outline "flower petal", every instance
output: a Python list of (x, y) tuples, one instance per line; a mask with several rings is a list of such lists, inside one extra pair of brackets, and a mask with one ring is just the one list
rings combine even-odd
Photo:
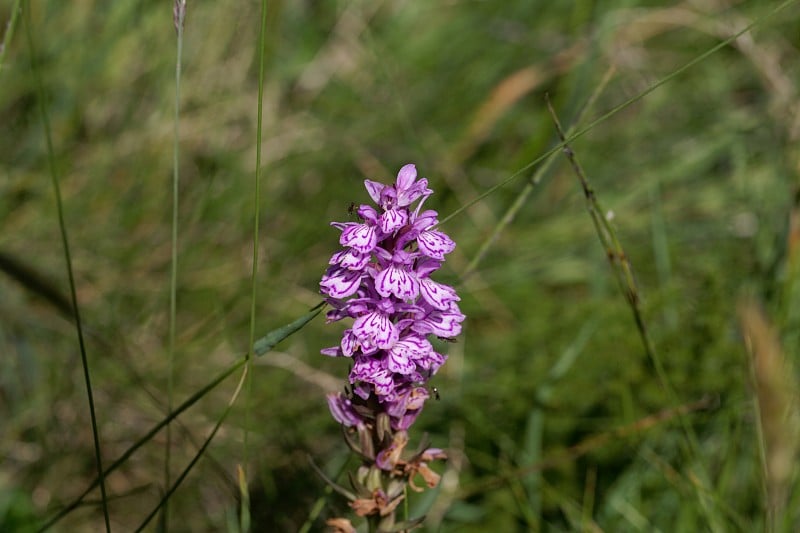
[(412, 184), (409, 188), (402, 190), (398, 187), (397, 194), (397, 205), (401, 207), (407, 206), (422, 196), (426, 197), (433, 193), (431, 190), (427, 188), (427, 180), (423, 178)]
[(362, 270), (368, 263), (371, 257), (371, 253), (364, 253), (358, 252), (355, 248), (351, 248), (341, 255), (339, 264), (343, 267), (352, 270)]
[(379, 349), (388, 349), (399, 339), (399, 332), (388, 316), (378, 312), (372, 312), (356, 319), (353, 325), (352, 331), (363, 345), (373, 341)]
[(398, 342), (388, 351), (387, 368), (389, 371), (405, 375), (408, 375), (412, 373), (416, 370), (416, 365), (411, 359), (408, 347)]
[(349, 329), (344, 332), (340, 345), (340, 349), (342, 354), (349, 357), (358, 349), (358, 340), (354, 333)]
[(412, 326), (412, 330), (418, 333), (425, 334), (433, 334), (438, 336), (451, 338), (461, 334), (461, 323), (466, 318), (459, 310), (455, 303), (451, 303), (449, 311), (435, 309), (428, 313), (425, 317), (418, 321)]
[(424, 370), (428, 371), (427, 376), (429, 377), (435, 374), (438, 369), (446, 362), (447, 356), (431, 350), (422, 358), (416, 361), (416, 364)]
[(383, 233), (389, 234), (402, 227), (408, 223), (408, 214), (406, 209), (389, 209), (382, 214), (380, 220), (380, 228)]
[(396, 181), (396, 187), (398, 191), (406, 190), (410, 188), (416, 180), (417, 174), (416, 166), (413, 164), (407, 164), (402, 167), (398, 173)]
[(419, 282), (415, 274), (401, 267), (391, 265), (380, 272), (375, 279), (375, 287), (378, 293), (383, 297), (387, 297), (391, 294), (402, 300), (408, 300), (416, 298), (419, 294)]
[(455, 247), (455, 242), (443, 232), (436, 230), (428, 230), (420, 233), (417, 238), (419, 250), (427, 256), (439, 260), (444, 260), (445, 254), (452, 252)]
[(394, 381), (390, 372), (384, 369), (380, 370), (382, 371), (377, 372), (371, 376), (371, 382), (374, 386), (375, 394), (379, 396), (385, 396), (390, 394), (394, 391), (395, 385)]
[(368, 193), (372, 199), (376, 204), (380, 204), (381, 193), (386, 186), (384, 184), (367, 179), (364, 182), (364, 183)]
[(353, 248), (362, 254), (371, 252), (375, 247), (377, 243), (377, 230), (375, 226), (371, 226), (364, 224), (355, 224), (349, 226), (344, 229), (340, 237), (340, 244)]
[(359, 287), (362, 276), (362, 272), (338, 267), (331, 267), (322, 279), (320, 283), (321, 292), (326, 295), (333, 298), (344, 298), (357, 292)]
[(348, 427), (357, 425), (363, 421), (361, 419), (353, 408), (351, 400), (347, 399), (342, 393), (329, 393), (327, 396), (328, 405), (332, 415), (339, 423)]
[(435, 308), (441, 310), (447, 310), (451, 302), (460, 300), (454, 289), (448, 285), (438, 283), (428, 278), (423, 278), (419, 280), (420, 284), (420, 293), (426, 302)]

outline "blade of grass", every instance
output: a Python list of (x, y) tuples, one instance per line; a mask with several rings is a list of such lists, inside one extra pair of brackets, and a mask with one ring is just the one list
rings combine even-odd
[(581, 137), (616, 114), (642, 99), (659, 88), (722, 49), (727, 47), (743, 35), (762, 24), (775, 15), (798, 0), (785, 0), (763, 15), (755, 19), (739, 31), (735, 33), (655, 82), (638, 94), (619, 104), (567, 137), (566, 140), (556, 145), (514, 172), (508, 177), (457, 209), (449, 215), (440, 220), (439, 225), (443, 224), (498, 190), (564, 147), (568, 142), (572, 142)]
[(2, 43), (0, 45), (0, 73), (2, 70), (7, 50), (13, 36), (19, 14), (21, 10), (21, 0), (15, 0), (10, 12), (10, 18), (6, 25)]
[[(175, 85), (174, 108), (172, 200), (171, 246), (171, 258), (169, 300), (168, 378), (168, 412), (172, 412), (174, 392), (174, 371), (177, 301), (178, 232), (179, 184), (180, 128), (180, 89), (184, 23), (186, 11), (186, 0), (175, 0), (173, 7), (173, 20), (177, 35), (176, 40)], [(171, 483), (170, 467), (172, 438), (171, 425), (167, 423), (166, 430), (164, 468), (164, 487), (169, 487)], [(169, 505), (165, 503), (162, 516), (162, 524), (164, 532), (169, 530)]]
[[(254, 188), (253, 248), (251, 283), (251, 294), (249, 340), (250, 351), (248, 352), (246, 362), (247, 376), (245, 400), (245, 416), (243, 446), (243, 472), (241, 477), (246, 479), (249, 453), (248, 444), (249, 444), (250, 410), (252, 395), (252, 379), (251, 375), (252, 357), (254, 353), (256, 311), (257, 293), (257, 282), (259, 251), (260, 193), (262, 142), (264, 77), (265, 71), (266, 43), (267, 15), (267, 0), (261, 0), (261, 15), (259, 37), (259, 68), (257, 114), (255, 179)], [(249, 517), (249, 512), (244, 512), (245, 499), (241, 502), (243, 507), (240, 519), (240, 531), (247, 533), (250, 524), (245, 523), (245, 516)]]
[[(244, 365), (246, 359), (242, 357), (241, 359), (222, 372), (211, 381), (192, 395), (167, 416), (141, 437), (103, 472), (103, 476), (107, 476), (121, 466), (141, 447), (149, 441), (170, 422), (198, 401), (238, 369)], [(39, 528), (39, 532), (47, 530), (80, 505), (84, 498), (100, 484), (99, 478), (93, 481), (82, 493)]]
[[(665, 460), (647, 446), (641, 453), (642, 457), (656, 469), (661, 472), (665, 479), (677, 488), (687, 491), (701, 491), (709, 498), (713, 500), (735, 525), (735, 529), (739, 531), (747, 532), (752, 530), (752, 526), (745, 521), (739, 510), (735, 509), (724, 496), (721, 496), (710, 491), (693, 473), (683, 474), (676, 470)], [(722, 531), (727, 531), (732, 528), (727, 528)]]
[[(656, 179), (649, 190), (652, 207), (651, 224), (651, 230), (654, 255), (659, 282), (663, 288), (668, 288), (672, 276), (668, 240), (661, 199), (660, 186)], [(678, 314), (673, 301), (670, 297), (664, 312), (667, 325), (671, 328), (676, 328), (678, 324)]]
[(257, 357), (265, 354), (274, 348), (278, 343), (299, 330), (319, 314), (321, 313), (325, 306), (325, 302), (321, 302), (306, 314), (302, 316), (290, 323), (274, 330), (257, 340), (253, 345), (253, 352)]
[(90, 371), (81, 318), (77, 298), (76, 287), (66, 226), (63, 205), (48, 113), (46, 103), (46, 95), (38, 64), (33, 37), (30, 9), (24, 9), (24, 22), (29, 50), (31, 57), (31, 67), (33, 72), (40, 112), (45, 136), (50, 177), (55, 199), (58, 221), (70, 291), (70, 295), (74, 316), (89, 409), (96, 466), (98, 472), (104, 522), (106, 531), (111, 532), (100, 441), (90, 375)]
[[(140, 438), (104, 471), (102, 475), (107, 476), (123, 464), (142, 446), (150, 440), (171, 421), (193, 405), (246, 363), (246, 355), (241, 358), (188, 398), (166, 417), (149, 430), (144, 436)], [(324, 306), (324, 302), (313, 308), (306, 314), (289, 324), (276, 329), (272, 331), (257, 341), (261, 345), (253, 347), (253, 352), (261, 356), (269, 351), (281, 341), (298, 331), (313, 318), (320, 314)], [(93, 481), (82, 493), (39, 528), (39, 532), (47, 530), (80, 505), (86, 496), (100, 484), (100, 478)]]
[(581, 526), (581, 531), (591, 531), (593, 528), (594, 503), (597, 489), (597, 466), (593, 466), (586, 472), (586, 480), (584, 489), (583, 508)]
[[(597, 327), (596, 321), (588, 321), (577, 334), (574, 341), (564, 350), (550, 369), (545, 380), (538, 388), (536, 399), (539, 404), (548, 405), (552, 395), (553, 388), (559, 380), (563, 378), (576, 361)], [(542, 462), (543, 441), (545, 417), (545, 410), (538, 406), (529, 412), (525, 430), (523, 445), (517, 463), (523, 469)], [(541, 471), (533, 469), (521, 479), (527, 493), (528, 503), (535, 521), (532, 529), (538, 531), (541, 526), (542, 486)]]
[(250, 512), (250, 500), (248, 482), (244, 470), (241, 465), (237, 465), (237, 476), (239, 492), (239, 496), (241, 500), (240, 509), (239, 531), (246, 532), (250, 530), (251, 519)]
[[(621, 291), (624, 295), (631, 309), (637, 329), (649, 361), (653, 367), (670, 405), (675, 406), (679, 405), (678, 397), (668, 377), (648, 331), (641, 308), (641, 299), (630, 262), (608, 217), (604, 216), (605, 211), (600, 205), (599, 200), (568, 141), (557, 115), (549, 99), (545, 100), (560, 139), (564, 145), (563, 151), (580, 183), (586, 200), (586, 205), (600, 241), (605, 251)], [(710, 478), (704, 464), (700, 461), (699, 445), (694, 430), (683, 415), (679, 414), (677, 418), (684, 432), (689, 457), (697, 462), (700, 468), (700, 483), (710, 484)], [(695, 491), (709, 522), (709, 527), (714, 531), (724, 531), (723, 527), (719, 524), (717, 516), (707, 504), (707, 493), (714, 492), (707, 488)], [(715, 502), (720, 498), (711, 498)]]
[[(544, 162), (528, 180), (523, 189), (495, 227), (492, 233), (483, 243), (460, 277), (462, 283), (476, 271), (478, 265), (487, 254), (490, 248), (496, 241), (499, 236), (514, 219), (519, 211), (526, 203), (529, 197), (542, 180), (557, 157), (556, 151), (546, 157)], [(606, 72), (601, 81), (594, 90), (576, 119), (576, 126), (570, 127), (570, 133), (574, 132), (582, 117), (593, 108), (605, 88), (612, 78), (615, 69), (611, 67)]]
[[(153, 510), (147, 516), (136, 530), (137, 533), (143, 530), (152, 519), (166, 503), (187, 476), (203, 455), (215, 436), (229, 414), (247, 379), (246, 375), (250, 367), (246, 365), (235, 390), (228, 402), (225, 409), (203, 444), (186, 467), (176, 479), (174, 484), (170, 487)], [(246, 362), (247, 358), (240, 362), (242, 363)]]
[(707, 396), (695, 401), (673, 408), (667, 408), (620, 427), (605, 432), (592, 435), (574, 445), (545, 457), (536, 464), (500, 475), (485, 479), (464, 488), (458, 493), (458, 500), (465, 500), (507, 483), (506, 476), (511, 475), (521, 478), (526, 476), (533, 472), (549, 469), (565, 463), (573, 463), (580, 457), (613, 441), (639, 434), (663, 423), (669, 422), (677, 416), (684, 416), (689, 413), (713, 409), (718, 403), (716, 397)]
[[(519, 466), (523, 468), (539, 463), (542, 459), (544, 435), (545, 413), (541, 407), (535, 407), (529, 412), (525, 430), (523, 446), (518, 461)], [(542, 480), (541, 471), (532, 471), (520, 479), (526, 494), (526, 505), (529, 510), (528, 525), (534, 531), (541, 531), (542, 509), (542, 492), (541, 488)]]
[(798, 450), (797, 437), (800, 431), (796, 409), (797, 384), (791, 379), (795, 374), (786, 356), (775, 328), (759, 305), (753, 299), (743, 299), (738, 306), (739, 319), (750, 357), (750, 371), (754, 391), (753, 398), (759, 456), (760, 461), (768, 530), (777, 531), (777, 525), (786, 511), (792, 488), (793, 467)]

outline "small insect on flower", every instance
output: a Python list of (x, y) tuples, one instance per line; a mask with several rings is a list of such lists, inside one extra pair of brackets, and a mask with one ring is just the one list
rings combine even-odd
[(435, 400), (439, 401), (441, 399), (439, 391), (437, 387), (433, 387), (432, 390)]
[(358, 207), (355, 202), (350, 202), (347, 210), (351, 220), (360, 220), (363, 218), (359, 215), (358, 211)]
[(457, 343), (457, 339), (449, 337), (436, 336), (441, 341), (448, 343)]

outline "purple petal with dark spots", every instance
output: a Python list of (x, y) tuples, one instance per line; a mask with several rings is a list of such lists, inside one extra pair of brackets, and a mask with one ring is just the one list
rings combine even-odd
[(357, 224), (344, 229), (340, 237), (340, 244), (353, 248), (363, 254), (371, 252), (375, 247), (377, 243), (377, 227), (364, 224)]
[(321, 292), (333, 298), (344, 298), (352, 295), (358, 290), (362, 275), (360, 271), (354, 271), (339, 267), (332, 267), (320, 283)]
[(418, 333), (425, 334), (432, 334), (443, 337), (451, 338), (461, 334), (461, 322), (465, 319), (464, 315), (460, 313), (455, 303), (450, 303), (450, 310), (446, 311), (435, 309), (428, 313), (425, 317), (418, 321), (412, 326), (412, 330)]
[(447, 310), (451, 302), (459, 301), (460, 299), (453, 288), (447, 285), (438, 283), (428, 278), (423, 278), (419, 280), (420, 286), (420, 293), (426, 302), (435, 308), (441, 310)]
[(389, 317), (379, 312), (373, 312), (356, 319), (353, 325), (352, 331), (358, 338), (362, 345), (370, 341), (374, 341), (375, 345), (380, 349), (388, 349), (399, 339), (399, 333)]
[(406, 225), (408, 221), (408, 212), (404, 209), (391, 209), (384, 212), (380, 219), (380, 228), (383, 233), (389, 234)]
[(352, 270), (362, 270), (368, 263), (371, 257), (371, 253), (361, 253), (352, 248), (345, 252), (342, 256), (339, 264), (343, 267)]
[(354, 333), (349, 329), (344, 332), (340, 345), (341, 351), (343, 355), (350, 357), (358, 348), (358, 340)]
[(378, 293), (383, 297), (387, 297), (391, 294), (402, 300), (408, 300), (415, 299), (419, 294), (419, 282), (415, 274), (403, 268), (396, 267), (393, 265), (386, 268), (378, 274), (375, 280), (375, 287)]
[(419, 249), (425, 255), (438, 260), (444, 260), (444, 256), (455, 249), (455, 242), (450, 239), (445, 233), (437, 230), (427, 230), (420, 233), (417, 238)]

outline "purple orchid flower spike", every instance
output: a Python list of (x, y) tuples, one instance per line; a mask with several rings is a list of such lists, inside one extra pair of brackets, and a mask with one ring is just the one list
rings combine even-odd
[(404, 450), (408, 441), (407, 432), (419, 415), (430, 396), (427, 382), (446, 361), (446, 356), (435, 351), (428, 336), (456, 337), (465, 318), (457, 304), (460, 299), (454, 288), (431, 278), (455, 247), (454, 241), (438, 228), (437, 211), (420, 209), (432, 192), (425, 178), (419, 178), (414, 164), (407, 164), (400, 169), (394, 184), (386, 185), (369, 179), (364, 182), (367, 192), (377, 207), (362, 204), (357, 210), (359, 222), (331, 222), (341, 233), (338, 241), (344, 248), (333, 254), (319, 287), (331, 309), (327, 314), (328, 323), (352, 318), (352, 325), (344, 331), (339, 345), (323, 349), (326, 356), (349, 358), (352, 365), (346, 391), (328, 395), (328, 405), (333, 418), (345, 427), (348, 443), (362, 458), (373, 477), (364, 478), (359, 487), (370, 489), (351, 504), (358, 514), (375, 520), (379, 530), (391, 530), (395, 508), (403, 495), (396, 492), (398, 479), (418, 491), (411, 478), (421, 474), (429, 487), (439, 479), (424, 461), (444, 458), (444, 452), (406, 458)]

